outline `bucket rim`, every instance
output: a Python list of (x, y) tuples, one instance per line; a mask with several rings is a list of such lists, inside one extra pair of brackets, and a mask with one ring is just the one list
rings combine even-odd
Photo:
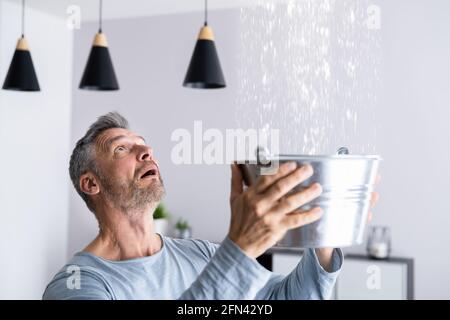
[[(318, 155), (299, 155), (281, 154), (279, 155), (273, 155), (265, 159), (265, 161), (303, 161), (301, 160), (310, 161), (317, 161), (338, 160), (364, 160), (383, 161), (382, 157), (378, 155)], [(236, 163), (241, 164), (248, 164), (257, 163), (257, 159), (256, 158), (252, 159), (240, 160), (235, 161)]]
[(310, 160), (325, 160), (329, 159), (338, 160), (338, 159), (345, 160), (353, 159), (372, 160), (382, 160), (381, 156), (377, 155), (357, 155), (353, 154), (345, 155), (347, 154), (339, 155), (304, 155), (284, 154), (278, 154), (280, 155), (275, 155), (269, 158), (271, 160), (303, 160), (301, 159)]

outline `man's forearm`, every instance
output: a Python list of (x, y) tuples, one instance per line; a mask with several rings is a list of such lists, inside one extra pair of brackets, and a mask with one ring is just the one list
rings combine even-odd
[(257, 293), (267, 282), (270, 277), (270, 272), (260, 265), (256, 260), (249, 257), (231, 240), (227, 237), (198, 277), (192, 284), (179, 298), (182, 299), (194, 299), (198, 300), (211, 299), (215, 299), (219, 300), (226, 299), (254, 299)]
[(320, 264), (325, 271), (330, 272), (332, 271), (332, 258), (334, 249), (332, 248), (316, 248), (315, 251), (318, 258)]
[[(319, 258), (315, 249), (306, 249), (298, 265), (289, 275), (285, 276), (273, 274), (271, 278), (266, 285), (258, 294), (256, 299), (292, 299), (296, 300), (311, 299), (328, 299), (331, 297), (334, 285), (342, 265), (343, 261), (342, 251), (338, 249), (332, 251), (330, 264), (330, 272), (326, 271), (319, 262)], [(327, 250), (321, 249), (326, 256)]]

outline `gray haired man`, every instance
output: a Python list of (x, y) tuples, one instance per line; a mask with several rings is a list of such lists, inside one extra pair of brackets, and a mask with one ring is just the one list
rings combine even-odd
[[(306, 212), (300, 212), (295, 209), (309, 202), (321, 194), (321, 185), (315, 184), (300, 193), (288, 194), (289, 190), (312, 175), (313, 171), (311, 166), (296, 167), (295, 162), (281, 166), (275, 175), (262, 177), (255, 185), (244, 190), (242, 177), (238, 168), (233, 165), (232, 170), (230, 201), (231, 221), (228, 234), (220, 245), (201, 240), (187, 239), (176, 239), (156, 234), (153, 225), (153, 212), (165, 194), (164, 186), (160, 171), (152, 149), (143, 138), (130, 130), (126, 119), (117, 113), (109, 113), (99, 118), (76, 144), (70, 160), (70, 174), (74, 187), (98, 220), (99, 232), (96, 238), (68, 262), (49, 283), (43, 295), (44, 299), (279, 299), (318, 299), (329, 298), (343, 260), (342, 250), (329, 248), (306, 250), (297, 267), (287, 276), (273, 274), (259, 264), (255, 259), (282, 238), (287, 230), (311, 223), (320, 218), (322, 213), (319, 207)], [(79, 286), (71, 285), (74, 267), (76, 267)]]

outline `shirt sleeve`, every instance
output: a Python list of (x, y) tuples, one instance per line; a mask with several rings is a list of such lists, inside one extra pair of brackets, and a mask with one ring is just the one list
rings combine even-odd
[(44, 300), (112, 300), (113, 298), (105, 284), (99, 276), (92, 272), (81, 269), (78, 275), (70, 274), (63, 272), (58, 273), (47, 287), (42, 298)]
[(232, 299), (239, 299), (243, 300), (255, 298), (257, 293), (265, 286), (271, 275), (271, 273), (257, 262), (257, 260), (249, 257), (230, 239), (227, 236), (198, 277), (192, 284), (180, 297), (180, 299), (191, 299), (206, 300), (215, 299), (219, 300)]
[(331, 273), (324, 270), (319, 261), (314, 249), (306, 249), (302, 258), (294, 270), (287, 276), (272, 274), (266, 285), (258, 292), (256, 299), (280, 299), (301, 300), (324, 299), (330, 299), (332, 295), (334, 286), (343, 264), (343, 254), (341, 249), (334, 249), (333, 252), (331, 266)]

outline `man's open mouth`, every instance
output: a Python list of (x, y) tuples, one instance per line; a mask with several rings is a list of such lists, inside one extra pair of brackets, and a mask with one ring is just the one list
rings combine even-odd
[(139, 178), (142, 179), (150, 177), (157, 176), (157, 170), (155, 169), (151, 169), (147, 171)]

